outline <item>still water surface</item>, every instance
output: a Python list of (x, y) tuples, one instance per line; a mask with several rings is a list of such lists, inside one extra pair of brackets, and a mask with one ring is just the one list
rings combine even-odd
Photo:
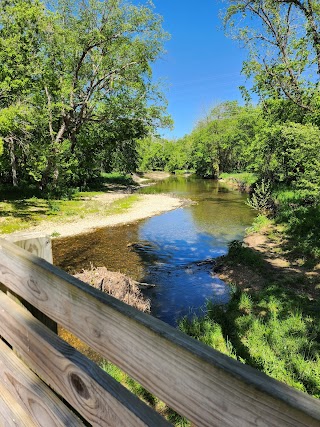
[(208, 297), (217, 303), (227, 303), (229, 298), (229, 288), (216, 277), (212, 276), (212, 265), (199, 263), (207, 259), (215, 258), (226, 253), (228, 242), (243, 237), (245, 230), (252, 222), (255, 214), (244, 204), (246, 196), (228, 189), (217, 181), (199, 179), (192, 177), (172, 177), (151, 187), (144, 188), (139, 192), (148, 193), (166, 193), (193, 200), (191, 205), (132, 224), (101, 229), (84, 235), (59, 239), (54, 242), (54, 254), (55, 264), (72, 273), (90, 267), (90, 263), (96, 266), (106, 266), (109, 270), (120, 271), (139, 281), (151, 283), (157, 285), (146, 292), (152, 303), (152, 314), (170, 324), (175, 325), (178, 318), (193, 312), (200, 312)]

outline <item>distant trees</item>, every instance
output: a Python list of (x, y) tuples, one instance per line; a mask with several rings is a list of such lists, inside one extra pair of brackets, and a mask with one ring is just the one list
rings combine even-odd
[(191, 133), (176, 141), (168, 141), (150, 138), (143, 140), (139, 143), (140, 165), (141, 170), (150, 169), (165, 169), (171, 171), (186, 169), (192, 169), (201, 177), (218, 177), (221, 172), (242, 171), (251, 164), (251, 152), (258, 129), (264, 124), (260, 107), (240, 107), (237, 102), (224, 102), (213, 108), (207, 116), (199, 122)]
[[(118, 162), (123, 150), (130, 149), (137, 138), (147, 134), (152, 128), (169, 122), (158, 88), (152, 84), (150, 64), (162, 53), (163, 42), (167, 37), (161, 26), (161, 18), (148, 6), (137, 6), (117, 0), (104, 1), (94, 0), (78, 2), (74, 0), (65, 0), (53, 3), (53, 8), (46, 9), (45, 4), (37, 0), (2, 0), (0, 11), (0, 135), (4, 144), (4, 154), (0, 161), (3, 181), (9, 174), (15, 186), (19, 179), (36, 183), (43, 188), (56, 187), (67, 182), (72, 183), (90, 178), (91, 171), (103, 167), (111, 146), (118, 151)], [(82, 157), (90, 155), (90, 163)]]

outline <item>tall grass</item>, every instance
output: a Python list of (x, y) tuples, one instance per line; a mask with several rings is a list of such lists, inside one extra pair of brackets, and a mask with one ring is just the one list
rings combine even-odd
[(207, 307), (207, 313), (203, 318), (195, 317), (191, 320), (183, 319), (179, 326), (182, 331), (224, 353), (256, 368), (270, 376), (315, 397), (320, 399), (320, 307), (319, 302), (310, 302), (306, 297), (297, 295), (277, 285), (269, 285), (262, 292), (250, 294), (237, 290), (233, 294), (231, 301), (227, 307), (220, 307), (208, 302)]
[(256, 182), (258, 178), (256, 174), (249, 172), (242, 172), (240, 173), (222, 173), (220, 174), (220, 178), (227, 180), (233, 181), (240, 182), (249, 187), (256, 183)]

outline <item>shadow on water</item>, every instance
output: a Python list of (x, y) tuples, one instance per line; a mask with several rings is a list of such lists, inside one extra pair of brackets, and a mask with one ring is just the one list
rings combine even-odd
[(56, 265), (72, 273), (93, 266), (105, 266), (109, 269), (127, 274), (137, 280), (155, 284), (156, 287), (146, 291), (152, 302), (152, 314), (170, 324), (175, 325), (178, 318), (193, 312), (199, 312), (208, 298), (219, 304), (229, 302), (229, 288), (217, 278), (211, 275), (212, 265), (200, 263), (200, 261), (213, 259), (227, 252), (227, 244), (232, 240), (242, 238), (246, 227), (251, 224), (254, 214), (244, 203), (245, 196), (221, 186), (217, 181), (196, 179), (191, 177), (174, 177), (142, 190), (145, 193), (168, 193), (193, 200), (195, 204), (132, 224), (102, 229), (88, 234), (56, 240), (54, 244), (54, 256)]

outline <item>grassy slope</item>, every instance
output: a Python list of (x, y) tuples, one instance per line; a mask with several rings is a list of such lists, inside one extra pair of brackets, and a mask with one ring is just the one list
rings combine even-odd
[(222, 277), (231, 284), (232, 298), (227, 307), (218, 307), (208, 302), (206, 315), (201, 318), (196, 317), (191, 321), (184, 319), (180, 322), (180, 328), (185, 332), (224, 353), (256, 368), (271, 376), (315, 397), (320, 399), (320, 281), (319, 268), (313, 268), (319, 261), (319, 207), (315, 204), (308, 204), (301, 194), (284, 189), (278, 189), (274, 195), (278, 202), (277, 218), (272, 221), (260, 214), (249, 231), (253, 233), (265, 233), (263, 243), (258, 250), (254, 247), (244, 247), (241, 242), (233, 242), (230, 246), (229, 254), (218, 261), (217, 271), (223, 271)]

